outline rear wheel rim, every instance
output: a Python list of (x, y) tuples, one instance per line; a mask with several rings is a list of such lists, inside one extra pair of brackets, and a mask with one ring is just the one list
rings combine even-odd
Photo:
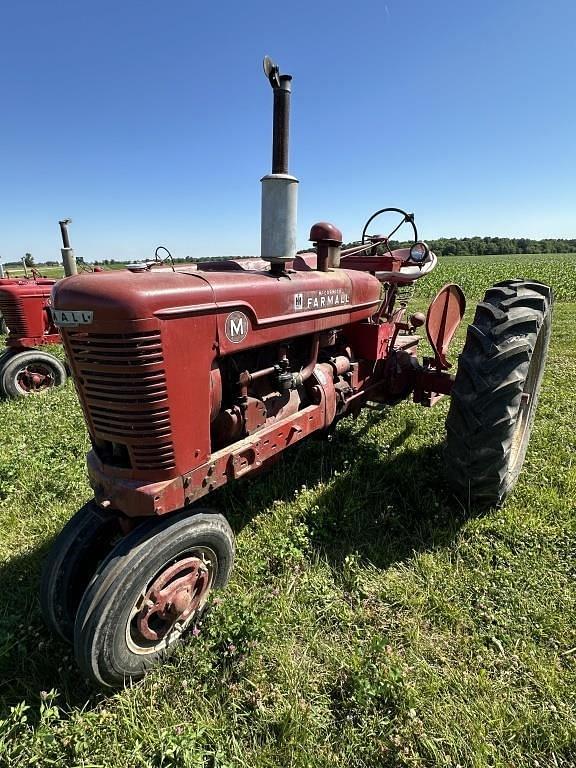
[(53, 386), (55, 381), (54, 374), (50, 367), (42, 363), (31, 363), (18, 370), (15, 377), (15, 383), (17, 388), (24, 394), (29, 394), (41, 392)]

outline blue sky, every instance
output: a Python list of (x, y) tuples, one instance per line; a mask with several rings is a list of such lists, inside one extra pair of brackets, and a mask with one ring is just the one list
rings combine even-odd
[(2, 102), (0, 157), (0, 259), (7, 261), (31, 251), (38, 262), (59, 255), (58, 218), (72, 217), (71, 240), (78, 254), (90, 259), (147, 257), (159, 243), (167, 245), (175, 256), (259, 253), (260, 176), (270, 171), (272, 95), (260, 63), (267, 53), (293, 76), (291, 171), (300, 179), (299, 247), (305, 247), (310, 226), (317, 220), (333, 221), (349, 240), (356, 239), (365, 219), (377, 208), (392, 205), (414, 210), (422, 237), (481, 235), (576, 237), (576, 50), (576, 4), (571, 0), (437, 0), (387, 0), (380, 2), (196, 2), (13, 0), (0, 9), (0, 91)]

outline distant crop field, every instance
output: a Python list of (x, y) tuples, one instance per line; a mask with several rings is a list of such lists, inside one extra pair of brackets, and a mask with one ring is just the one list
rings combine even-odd
[[(333, 443), (311, 440), (287, 452), (265, 478), (241, 481), (210, 496), (206, 504), (226, 513), (237, 535), (237, 560), (231, 583), (217, 601), (199, 636), (190, 638), (168, 663), (151, 673), (142, 683), (115, 694), (103, 694), (81, 680), (69, 649), (47, 633), (39, 613), (37, 592), (41, 563), (52, 540), (67, 519), (90, 497), (83, 460), (89, 444), (73, 385), (27, 401), (0, 401), (0, 765), (153, 768), (344, 768), (414, 767), (573, 768), (576, 764), (576, 429), (576, 339), (576, 258), (560, 256), (444, 258), (434, 273), (418, 285), (410, 306), (420, 310), (445, 282), (458, 281), (468, 293), (467, 321), (486, 288), (498, 279), (519, 276), (551, 283), (556, 293), (552, 343), (533, 434), (521, 480), (503, 508), (485, 513), (463, 508), (451, 495), (443, 475), (442, 445), (448, 402), (427, 410), (407, 403), (340, 422)], [(462, 328), (450, 357), (455, 360), (465, 334)], [(195, 341), (181, 355), (193, 355)]]
[(468, 257), (444, 257), (439, 260), (439, 265), (429, 277), (418, 282), (415, 296), (430, 299), (447, 282), (457, 282), (463, 289), (468, 298), (480, 299), (487, 285), (508, 278), (512, 274), (517, 277), (538, 280), (553, 287), (556, 299), (560, 301), (576, 301), (576, 254), (538, 254), (534, 255), (488, 256), (478, 258)]

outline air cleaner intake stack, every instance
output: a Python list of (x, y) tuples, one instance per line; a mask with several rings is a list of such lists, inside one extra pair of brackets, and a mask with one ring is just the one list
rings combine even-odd
[(292, 75), (279, 75), (279, 68), (267, 55), (264, 59), (264, 71), (273, 89), (274, 97), (272, 173), (262, 177), (261, 240), (261, 257), (270, 263), (273, 274), (282, 274), (285, 263), (294, 260), (296, 253), (297, 198), (298, 179), (288, 173), (290, 100)]
[(77, 268), (76, 259), (74, 251), (71, 247), (67, 227), (73, 221), (70, 219), (59, 220), (59, 223), (63, 244), (61, 251), (65, 276), (77, 275)]

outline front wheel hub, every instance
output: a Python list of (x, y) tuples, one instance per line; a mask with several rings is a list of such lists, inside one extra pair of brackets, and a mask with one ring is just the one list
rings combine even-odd
[(148, 589), (136, 618), (136, 625), (141, 636), (147, 640), (157, 642), (163, 639), (176, 624), (183, 625), (201, 605), (210, 587), (210, 574), (206, 563), (198, 557), (188, 557), (174, 564), (160, 574)]

